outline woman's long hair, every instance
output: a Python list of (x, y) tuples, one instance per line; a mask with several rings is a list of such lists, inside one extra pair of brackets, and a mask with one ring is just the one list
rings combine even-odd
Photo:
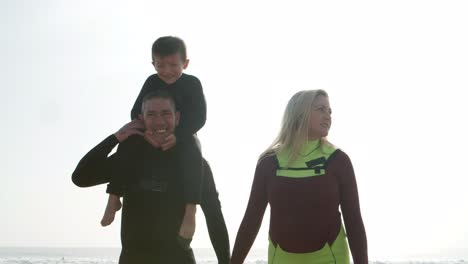
[[(321, 95), (328, 97), (328, 94), (323, 90), (319, 89), (317, 90), (310, 90), (300, 91), (293, 95), (289, 101), (284, 112), (279, 134), (270, 146), (262, 153), (261, 157), (273, 153), (278, 153), (284, 151), (289, 151), (288, 165), (295, 161), (300, 153), (300, 151), (308, 139), (310, 113), (312, 109), (312, 104), (316, 98), (316, 97)], [(325, 138), (321, 138), (319, 143), (323, 146), (325, 144), (330, 144)]]

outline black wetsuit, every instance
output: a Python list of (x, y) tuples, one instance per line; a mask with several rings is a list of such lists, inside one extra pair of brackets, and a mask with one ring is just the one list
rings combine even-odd
[(115, 161), (112, 165), (111, 170), (114, 179), (117, 175), (124, 185), (110, 183), (109, 188), (122, 188), (123, 200), (121, 232), (122, 251), (119, 262), (121, 264), (148, 263), (175, 263), (186, 264), (195, 262), (191, 248), (183, 248), (177, 241), (178, 232), (185, 214), (185, 202), (183, 198), (183, 182), (180, 176), (178, 160), (178, 146), (164, 152), (153, 147), (140, 136), (132, 136), (120, 145), (115, 155)]
[[(201, 207), (205, 215), (206, 220), (211, 241), (217, 256), (219, 263), (229, 263), (230, 250), (228, 234), (222, 213), (221, 208), (211, 170), (207, 162), (203, 158), (203, 170), (204, 174), (202, 186), (202, 194)], [(119, 160), (117, 153), (108, 157), (108, 153), (119, 143), (113, 134), (104, 140), (90, 151), (81, 159), (72, 175), (72, 180), (78, 187), (88, 187), (109, 182), (111, 171), (114, 171)], [(177, 164), (172, 163), (176, 169)]]

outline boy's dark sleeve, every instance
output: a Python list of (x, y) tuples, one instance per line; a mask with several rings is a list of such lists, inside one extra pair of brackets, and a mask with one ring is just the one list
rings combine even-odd
[(112, 160), (112, 156), (108, 158), (107, 156), (118, 143), (117, 139), (113, 134), (105, 139), (86, 154), (80, 161), (72, 174), (72, 182), (79, 187), (89, 187), (105, 183), (109, 181), (109, 166)]
[(203, 189), (202, 200), (200, 205), (204, 213), (209, 234), (211, 242), (215, 251), (219, 264), (228, 264), (230, 257), (230, 248), (228, 232), (226, 226), (222, 212), (221, 207), (212, 172), (208, 163), (203, 158), (203, 171), (204, 175), (203, 180)]
[(202, 87), (201, 82), (195, 77), (191, 76), (192, 78), (187, 79), (183, 84), (184, 86), (182, 98), (183, 101), (179, 104), (180, 116), (180, 121), (175, 134), (178, 143), (179, 142), (190, 140), (191, 136), (197, 133), (204, 125), (206, 121), (206, 116), (207, 110), (205, 98)]
[(148, 94), (151, 89), (151, 86), (154, 85), (155, 79), (154, 75), (150, 75), (147, 79), (143, 85), (142, 90), (141, 88), (140, 92), (135, 101), (131, 111), (131, 120), (138, 118), (138, 117), (141, 112), (142, 102), (145, 95)]

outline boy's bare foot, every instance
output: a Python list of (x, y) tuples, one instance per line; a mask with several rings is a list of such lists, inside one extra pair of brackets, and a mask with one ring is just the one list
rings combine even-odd
[(101, 225), (104, 227), (110, 225), (113, 221), (115, 217), (115, 213), (119, 210), (121, 209), (122, 205), (120, 199), (117, 195), (110, 194), (109, 197), (107, 205), (105, 211), (104, 215), (101, 221)]

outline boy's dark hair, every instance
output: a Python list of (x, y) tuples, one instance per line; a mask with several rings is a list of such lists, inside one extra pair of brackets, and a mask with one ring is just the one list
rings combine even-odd
[(153, 43), (152, 48), (152, 58), (154, 62), (154, 60), (156, 56), (160, 56), (162, 57), (175, 54), (178, 53), (181, 55), (181, 58), (184, 62), (187, 58), (187, 55), (186, 48), (185, 44), (183, 40), (177, 37), (171, 36), (164, 36), (166, 37), (161, 37), (159, 38)]
[(146, 101), (157, 98), (160, 99), (165, 99), (169, 100), (174, 112), (177, 111), (174, 97), (167, 91), (165, 90), (155, 90), (157, 91), (153, 91), (147, 94), (143, 97), (142, 104), (141, 112), (143, 115), (143, 111), (144, 107)]

